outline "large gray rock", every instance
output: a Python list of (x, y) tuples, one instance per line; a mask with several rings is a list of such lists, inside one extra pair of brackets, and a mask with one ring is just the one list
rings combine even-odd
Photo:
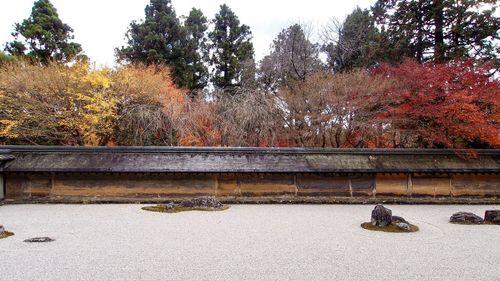
[(214, 209), (222, 208), (223, 204), (218, 200), (214, 197), (197, 197), (199, 198), (195, 198), (188, 200), (182, 201), (179, 205), (180, 207), (191, 208), (199, 207), (208, 208), (216, 208)]
[(484, 222), (492, 223), (495, 224), (500, 224), (500, 210), (487, 210), (486, 212), (485, 210)]
[(479, 224), (483, 223), (483, 219), (480, 217), (472, 213), (468, 212), (460, 212), (453, 214), (450, 218), (449, 222), (451, 223), (466, 224)]
[(371, 215), (371, 224), (375, 226), (378, 226), (385, 227), (392, 223), (392, 212), (390, 209), (386, 208), (382, 205), (376, 205)]

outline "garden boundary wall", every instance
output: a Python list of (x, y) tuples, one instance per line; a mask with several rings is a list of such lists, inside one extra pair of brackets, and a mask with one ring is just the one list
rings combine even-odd
[(421, 203), (500, 203), (500, 150), (488, 150), (465, 151), (457, 150), (371, 149), (219, 148), (153, 147), (92, 147), (6, 146), (0, 146), (0, 181), (5, 202), (161, 202), (199, 196), (215, 196), (226, 202), (261, 203), (358, 203), (381, 202)]

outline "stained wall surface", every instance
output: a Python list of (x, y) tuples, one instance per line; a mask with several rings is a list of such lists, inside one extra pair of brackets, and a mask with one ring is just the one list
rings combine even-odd
[(25, 200), (47, 198), (177, 198), (199, 196), (236, 197), (297, 197), (406, 198), (453, 198), (457, 197), (490, 198), (500, 197), (500, 174), (484, 174), (480, 175), (468, 174), (444, 175), (420, 174), (302, 174), (233, 173), (225, 174), (184, 174), (35, 174), (17, 174), (5, 175), (5, 199), (21, 199)]
[(4, 182), (3, 175), (0, 174), (0, 200), (4, 199)]

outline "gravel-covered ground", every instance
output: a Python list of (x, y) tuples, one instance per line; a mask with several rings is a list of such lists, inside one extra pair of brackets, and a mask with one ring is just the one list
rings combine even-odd
[[(420, 231), (415, 233), (391, 233), (371, 232), (360, 228), (360, 222), (369, 221), (372, 205), (236, 205), (223, 212), (189, 212), (172, 214), (141, 211), (142, 205), (7, 205), (0, 207), (0, 222), (7, 230), (15, 232), (15, 236), (0, 240), (0, 280), (201, 280), (460, 280), (500, 280), (500, 226), (490, 225), (469, 226), (448, 224), (448, 217), (455, 211), (472, 211), (483, 217), (485, 209), (499, 209), (500, 206), (463, 206), (397, 205), (389, 206), (395, 215), (399, 215), (420, 226)], [(26, 243), (22, 240), (37, 236), (50, 236), (57, 241), (43, 244)]]

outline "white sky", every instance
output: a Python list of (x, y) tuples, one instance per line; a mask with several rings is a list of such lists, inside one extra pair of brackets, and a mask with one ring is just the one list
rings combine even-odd
[[(236, 14), (242, 23), (250, 26), (252, 32), (255, 51), (257, 61), (269, 52), (269, 46), (277, 34), (284, 28), (295, 22), (308, 22), (318, 29), (332, 18), (342, 19), (357, 6), (368, 8), (375, 0), (232, 0), (171, 0), (178, 16), (188, 14), (192, 7), (200, 8), (208, 19), (212, 19), (222, 3), (226, 3)], [(51, 0), (63, 22), (68, 24), (74, 29), (75, 41), (81, 44), (85, 53), (99, 65), (114, 66), (114, 48), (125, 44), (124, 35), (131, 21), (143, 19), (145, 6), (149, 3), (149, 0)], [(34, 0), (0, 0), (0, 47), (3, 51), (4, 43), (12, 40), (13, 25), (29, 17)]]

